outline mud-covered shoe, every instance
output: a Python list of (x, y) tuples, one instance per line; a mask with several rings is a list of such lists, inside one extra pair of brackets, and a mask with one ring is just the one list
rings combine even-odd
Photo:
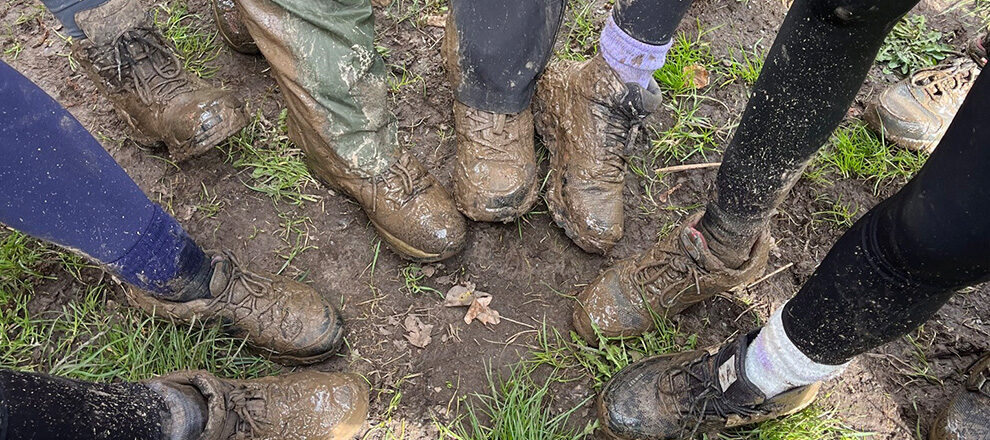
[[(247, 380), (220, 379), (205, 371), (185, 371), (171, 374), (146, 381), (146, 385), (164, 398), (171, 414), (168, 420), (170, 432), (191, 432), (184, 424), (190, 419), (204, 420), (201, 436), (193, 437), (202, 440), (231, 440), (240, 439), (273, 440), (303, 439), (318, 440), (350, 440), (359, 432), (367, 417), (369, 400), (368, 385), (359, 375), (305, 371), (279, 376)], [(205, 413), (190, 417), (186, 414), (191, 410)]]
[(214, 259), (212, 276), (209, 287), (211, 298), (179, 302), (162, 300), (132, 287), (124, 288), (129, 304), (147, 313), (183, 322), (214, 322), (223, 324), (227, 333), (242, 338), (260, 354), (285, 365), (298, 365), (314, 363), (327, 359), (337, 351), (343, 339), (343, 320), (338, 310), (313, 288), (282, 276), (257, 274), (245, 268), (229, 253)]
[(744, 264), (737, 269), (728, 268), (709, 249), (703, 236), (695, 227), (702, 216), (703, 212), (692, 216), (655, 246), (642, 254), (616, 262), (578, 293), (572, 321), (577, 333), (590, 343), (596, 343), (598, 333), (605, 337), (632, 336), (641, 334), (655, 327), (653, 315), (672, 316), (692, 305), (712, 297), (717, 294), (751, 282), (763, 273), (773, 241), (768, 231), (764, 231), (757, 240)]
[(259, 49), (244, 23), (240, 12), (237, 8), (236, 4), (234, 0), (211, 0), (210, 2), (218, 32), (221, 37), (230, 48), (240, 53), (251, 55), (260, 53)]
[(981, 69), (987, 64), (989, 56), (988, 53), (988, 47), (990, 47), (990, 33), (985, 32), (978, 35), (970, 41), (966, 48), (966, 52)]
[[(516, 114), (501, 114), (474, 108), (454, 99), (453, 112), (457, 146), (457, 153), (454, 174), (454, 195), (457, 206), (463, 214), (476, 221), (497, 222), (509, 222), (528, 212), (538, 197), (537, 168), (534, 145), (534, 123), (531, 109), (527, 108)], [(447, 74), (453, 87), (460, 83), (460, 68), (453, 14), (449, 14), (442, 49)]]
[(990, 352), (975, 364), (970, 370), (965, 390), (951, 400), (944, 410), (939, 414), (932, 426), (929, 436), (929, 440), (990, 440)]
[(73, 53), (85, 72), (109, 99), (117, 112), (137, 133), (136, 139), (141, 143), (164, 142), (173, 158), (178, 162), (194, 157), (207, 151), (244, 127), (248, 122), (243, 103), (235, 99), (231, 93), (212, 86), (184, 69), (171, 46), (151, 23), (140, 2), (133, 0), (111, 0), (101, 6), (75, 14), (76, 21), (88, 37), (73, 44)]
[(535, 104), (536, 128), (551, 153), (550, 172), (546, 200), (555, 221), (575, 243), (587, 252), (605, 253), (623, 236), (623, 195), (625, 172), (624, 150), (634, 143), (643, 120), (660, 105), (659, 87), (652, 80), (648, 89), (632, 83), (623, 83), (599, 53), (586, 62), (559, 62), (549, 66), (538, 84)]
[(699, 350), (658, 356), (637, 362), (626, 367), (613, 376), (603, 389), (598, 400), (598, 412), (603, 431), (613, 439), (642, 440), (680, 439), (693, 438), (702, 434), (713, 434), (724, 429), (758, 422), (795, 413), (808, 406), (816, 398), (820, 383), (794, 388), (772, 397), (765, 396), (745, 375), (746, 348), (757, 333), (742, 336), (733, 342), (709, 351)]
[(909, 77), (890, 86), (869, 103), (864, 115), (865, 120), (871, 128), (902, 147), (910, 149), (931, 152), (938, 144), (981, 70), (970, 58), (958, 58), (948, 63), (920, 70)]

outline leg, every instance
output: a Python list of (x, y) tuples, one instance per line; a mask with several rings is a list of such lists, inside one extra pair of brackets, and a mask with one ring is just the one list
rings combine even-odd
[(875, 0), (860, 2), (853, 6), (834, 0), (797, 0), (789, 11), (768, 56), (738, 128), (726, 152), (717, 180), (718, 195), (701, 216), (694, 216), (655, 247), (641, 255), (614, 264), (578, 295), (579, 304), (574, 313), (574, 326), (586, 339), (595, 340), (597, 330), (607, 336), (639, 334), (654, 326), (650, 311), (673, 315), (698, 302), (757, 278), (765, 267), (772, 241), (767, 227), (771, 214), (802, 174), (803, 169), (844, 116), (887, 33), (904, 13), (916, 4), (916, 0)]
[(316, 178), (356, 199), (386, 242), (405, 257), (419, 261), (434, 261), (446, 258), (460, 251), (464, 245), (465, 223), (448, 194), (413, 156), (400, 147), (397, 135), (397, 122), (387, 107), (385, 64), (375, 50), (373, 16), (370, 0), (237, 0), (238, 7), (256, 44), (269, 63), (285, 99), (288, 110), (287, 124), (289, 137), (306, 153), (307, 164)]
[(0, 180), (7, 186), (0, 193), (0, 222), (88, 256), (129, 284), (125, 291), (132, 304), (151, 313), (185, 321), (214, 321), (226, 324), (228, 332), (247, 339), (255, 347), (276, 360), (294, 363), (310, 363), (332, 356), (343, 340), (342, 318), (329, 301), (309, 286), (278, 276), (254, 274), (227, 253), (210, 260), (173, 217), (151, 202), (84, 128), (70, 114), (36, 86), (8, 66), (0, 62)]
[[(990, 280), (990, 225), (983, 214), (990, 201), (990, 149), (987, 141), (990, 131), (982, 118), (990, 109), (990, 78), (981, 78), (976, 83), (941, 142), (922, 170), (902, 190), (867, 213), (837, 241), (816, 271), (795, 296), (773, 316), (765, 327), (721, 348), (716, 355), (694, 352), (663, 356), (636, 364), (617, 374), (603, 392), (605, 424), (620, 435), (638, 434), (636, 426), (654, 427), (646, 438), (662, 438), (683, 429), (687, 420), (705, 420), (703, 429), (715, 430), (742, 422), (748, 423), (793, 412), (812, 402), (819, 382), (838, 374), (851, 359), (903, 335), (930, 319), (957, 289)], [(676, 386), (665, 393), (637, 389), (644, 379)]]

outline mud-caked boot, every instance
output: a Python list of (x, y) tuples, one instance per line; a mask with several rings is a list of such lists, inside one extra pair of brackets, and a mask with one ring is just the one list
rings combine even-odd
[(247, 380), (220, 379), (205, 371), (186, 371), (167, 375), (144, 382), (148, 387), (163, 397), (170, 413), (166, 425), (168, 440), (175, 438), (209, 440), (253, 439), (258, 440), (350, 440), (359, 432), (367, 417), (369, 397), (367, 383), (357, 375), (306, 371), (279, 376)]
[(136, 0), (111, 0), (104, 4), (75, 14), (75, 20), (88, 37), (73, 44), (73, 53), (85, 72), (96, 84), (98, 89), (108, 97), (120, 116), (139, 133), (135, 139), (142, 143), (164, 142), (173, 158), (178, 162), (194, 157), (207, 151), (244, 127), (248, 122), (243, 103), (234, 98), (231, 93), (212, 86), (185, 70), (170, 44), (153, 25), (142, 5)]
[(692, 216), (651, 249), (633, 257), (618, 261), (604, 271), (578, 294), (572, 321), (576, 331), (589, 343), (597, 343), (599, 334), (605, 337), (632, 336), (642, 334), (654, 327), (654, 316), (672, 316), (692, 305), (710, 298), (717, 294), (751, 282), (763, 273), (773, 241), (766, 229), (757, 239), (744, 263), (736, 269), (729, 268), (709, 248), (703, 236), (696, 228), (702, 216), (702, 212)]
[(734, 427), (746, 425), (795, 413), (808, 406), (816, 398), (820, 383), (793, 388), (775, 396), (766, 396), (747, 377), (745, 372), (746, 350), (756, 334), (742, 336), (734, 342), (708, 351), (700, 350), (663, 355), (636, 362), (619, 371), (604, 387), (598, 399), (598, 412), (602, 429), (611, 439), (636, 440), (688, 439)]
[(634, 142), (644, 119), (660, 105), (660, 90), (653, 80), (648, 89), (633, 83), (623, 83), (600, 54), (585, 62), (559, 62), (549, 66), (538, 84), (535, 103), (536, 128), (551, 153), (551, 160), (546, 200), (555, 221), (575, 243), (587, 252), (606, 253), (623, 235), (623, 192), (625, 172), (624, 150)]
[(938, 416), (932, 426), (929, 436), (929, 440), (985, 440), (990, 439), (990, 352), (975, 364), (970, 370), (965, 390), (955, 396)]
[[(476, 221), (497, 222), (509, 222), (528, 212), (538, 197), (537, 168), (534, 145), (534, 124), (532, 110), (528, 107), (517, 114), (502, 114), (474, 108), (454, 99), (453, 110), (457, 147), (457, 153), (454, 174), (454, 196), (459, 210), (468, 217)], [(457, 33), (452, 12), (448, 17), (442, 49), (446, 70), (451, 84), (455, 87), (460, 83), (461, 72)]]
[(280, 363), (291, 365), (309, 364), (327, 359), (337, 351), (343, 339), (343, 320), (338, 310), (313, 288), (282, 276), (256, 273), (246, 269), (231, 253), (214, 258), (212, 277), (209, 284), (210, 297), (181, 302), (163, 300), (132, 287), (124, 288), (130, 304), (148, 313), (182, 322), (198, 322), (221, 323), (228, 334), (244, 339), (258, 353)]
[(236, 4), (234, 0), (211, 0), (211, 6), (219, 35), (230, 48), (240, 53), (251, 55), (260, 53), (259, 49), (244, 23), (240, 12), (237, 8)]
[(970, 58), (958, 58), (950, 62), (933, 67), (920, 70), (909, 77), (890, 86), (869, 103), (864, 115), (865, 120), (871, 128), (902, 147), (909, 149), (929, 152), (933, 151), (941, 139), (979, 74), (981, 69)]

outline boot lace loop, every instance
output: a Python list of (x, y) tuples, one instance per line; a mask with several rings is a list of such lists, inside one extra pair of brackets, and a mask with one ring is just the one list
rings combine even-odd
[(149, 28), (136, 28), (124, 32), (111, 42), (112, 52), (108, 53), (104, 52), (103, 57), (93, 56), (93, 60), (98, 60), (97, 70), (103, 73), (115, 73), (113, 82), (122, 87), (129, 85), (144, 104), (152, 104), (157, 100), (167, 101), (179, 94), (191, 90), (191, 85), (183, 73), (182, 63), (156, 31)]
[(717, 372), (718, 368), (710, 360), (713, 356), (707, 353), (686, 365), (673, 367), (666, 380), (673, 382), (678, 375), (682, 375), (689, 390), (667, 389), (661, 386), (657, 388), (661, 393), (677, 396), (686, 394), (690, 396), (690, 402), (687, 407), (685, 423), (694, 423), (689, 438), (694, 438), (707, 417), (714, 416), (721, 419), (725, 419), (732, 415), (747, 417), (768, 413), (768, 411), (757, 406), (736, 403), (726, 396), (720, 384)]
[(625, 165), (623, 156), (624, 152), (630, 150), (640, 131), (647, 114), (638, 110), (630, 103), (623, 102), (618, 99), (611, 103), (601, 102), (596, 102), (597, 111), (602, 118), (606, 122), (605, 133), (607, 141), (604, 147), (599, 152), (599, 161), (605, 165), (598, 172), (600, 178), (608, 181), (621, 182), (624, 178)]
[(957, 60), (947, 65), (937, 66), (919, 71), (912, 76), (911, 81), (914, 85), (921, 87), (931, 101), (939, 101), (944, 97), (962, 89), (971, 83), (974, 79), (971, 70), (964, 66), (969, 63), (964, 60)]
[(430, 186), (430, 182), (425, 178), (426, 174), (417, 170), (408, 153), (403, 153), (386, 171), (373, 179), (372, 192), (372, 212), (377, 211), (379, 185), (383, 186), (385, 191), (393, 202), (401, 206)]
[(506, 131), (506, 126), (513, 123), (512, 115), (501, 114), (472, 109), (467, 112), (467, 117), (474, 123), (469, 125), (469, 131), (473, 134), (469, 137), (477, 144), (483, 146), (484, 150), (478, 154), (480, 159), (496, 161), (512, 161), (512, 155), (507, 146), (516, 141), (515, 136), (510, 131)]
[[(222, 306), (235, 312), (232, 324), (236, 325), (240, 322), (250, 317), (260, 317), (270, 312), (274, 313), (276, 302), (269, 298), (270, 293), (273, 289), (273, 280), (250, 271), (246, 270), (232, 253), (227, 252), (223, 253), (231, 266), (230, 278), (226, 289), (214, 298), (209, 304), (210, 308)], [(235, 285), (240, 285), (247, 294), (238, 299), (234, 297)]]

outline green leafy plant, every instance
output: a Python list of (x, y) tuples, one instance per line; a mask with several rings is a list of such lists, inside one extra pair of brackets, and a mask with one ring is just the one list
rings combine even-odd
[(933, 66), (948, 56), (953, 49), (940, 41), (944, 35), (940, 32), (929, 28), (924, 15), (911, 15), (901, 20), (893, 29), (886, 39), (877, 56), (877, 62), (882, 65), (885, 73), (898, 72), (905, 75), (922, 68)]

